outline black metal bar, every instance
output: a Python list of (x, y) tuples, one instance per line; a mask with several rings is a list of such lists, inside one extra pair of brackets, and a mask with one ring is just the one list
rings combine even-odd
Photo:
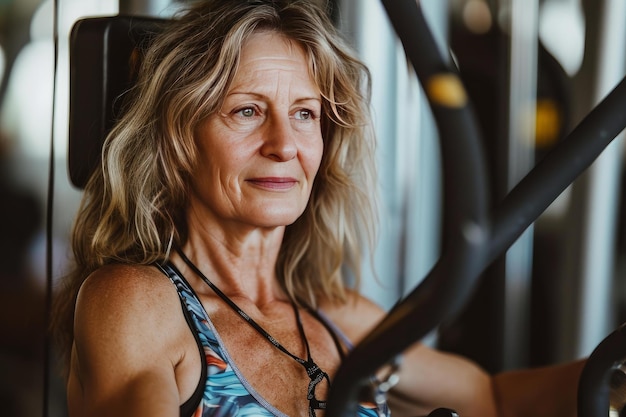
[(492, 234), (489, 245), (488, 264), (492, 262), (518, 238), (538, 217), (601, 153), (608, 145), (626, 126), (626, 77), (586, 116), (564, 140), (559, 143), (512, 189), (495, 210), (492, 223)]

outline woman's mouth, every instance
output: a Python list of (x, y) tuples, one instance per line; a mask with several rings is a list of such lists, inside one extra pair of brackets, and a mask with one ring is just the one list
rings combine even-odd
[(260, 188), (268, 189), (273, 190), (288, 190), (294, 187), (298, 182), (295, 178), (287, 177), (263, 177), (257, 178), (248, 179), (247, 182)]

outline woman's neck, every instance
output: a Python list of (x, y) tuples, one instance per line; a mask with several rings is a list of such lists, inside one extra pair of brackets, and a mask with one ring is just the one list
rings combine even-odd
[[(244, 298), (259, 306), (272, 302), (288, 300), (276, 278), (276, 263), (284, 232), (284, 227), (274, 229), (223, 227), (222, 225), (200, 226), (190, 224), (187, 242), (180, 248), (187, 257), (212, 281), (229, 297)], [(182, 268), (186, 269), (186, 265), (174, 254), (173, 259)]]

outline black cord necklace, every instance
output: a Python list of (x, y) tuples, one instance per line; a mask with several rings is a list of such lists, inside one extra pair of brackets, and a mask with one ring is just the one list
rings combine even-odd
[(258, 332), (268, 340), (271, 344), (303, 366), (311, 380), (308, 387), (307, 394), (307, 398), (309, 401), (309, 417), (315, 417), (315, 410), (320, 409), (326, 409), (327, 405), (327, 401), (321, 401), (316, 398), (315, 391), (317, 386), (322, 380), (326, 380), (330, 387), (330, 379), (327, 373), (322, 370), (313, 360), (311, 356), (308, 341), (305, 334), (298, 308), (292, 300), (291, 304), (296, 317), (298, 330), (306, 348), (307, 360), (303, 359), (291, 353), (249, 316), (234, 302), (206, 277), (188, 257), (179, 249), (176, 250), (185, 263), (224, 301), (249, 324)]

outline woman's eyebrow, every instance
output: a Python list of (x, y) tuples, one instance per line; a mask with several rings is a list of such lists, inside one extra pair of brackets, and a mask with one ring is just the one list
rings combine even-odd
[[(225, 97), (238, 96), (236, 95), (252, 96), (259, 99), (268, 99), (271, 98), (267, 95), (262, 93), (250, 91), (246, 91), (242, 90), (240, 91), (234, 90), (236, 91), (229, 92)], [(304, 95), (306, 96), (299, 97), (294, 100), (294, 102), (313, 101), (322, 102), (321, 96), (312, 96)]]

